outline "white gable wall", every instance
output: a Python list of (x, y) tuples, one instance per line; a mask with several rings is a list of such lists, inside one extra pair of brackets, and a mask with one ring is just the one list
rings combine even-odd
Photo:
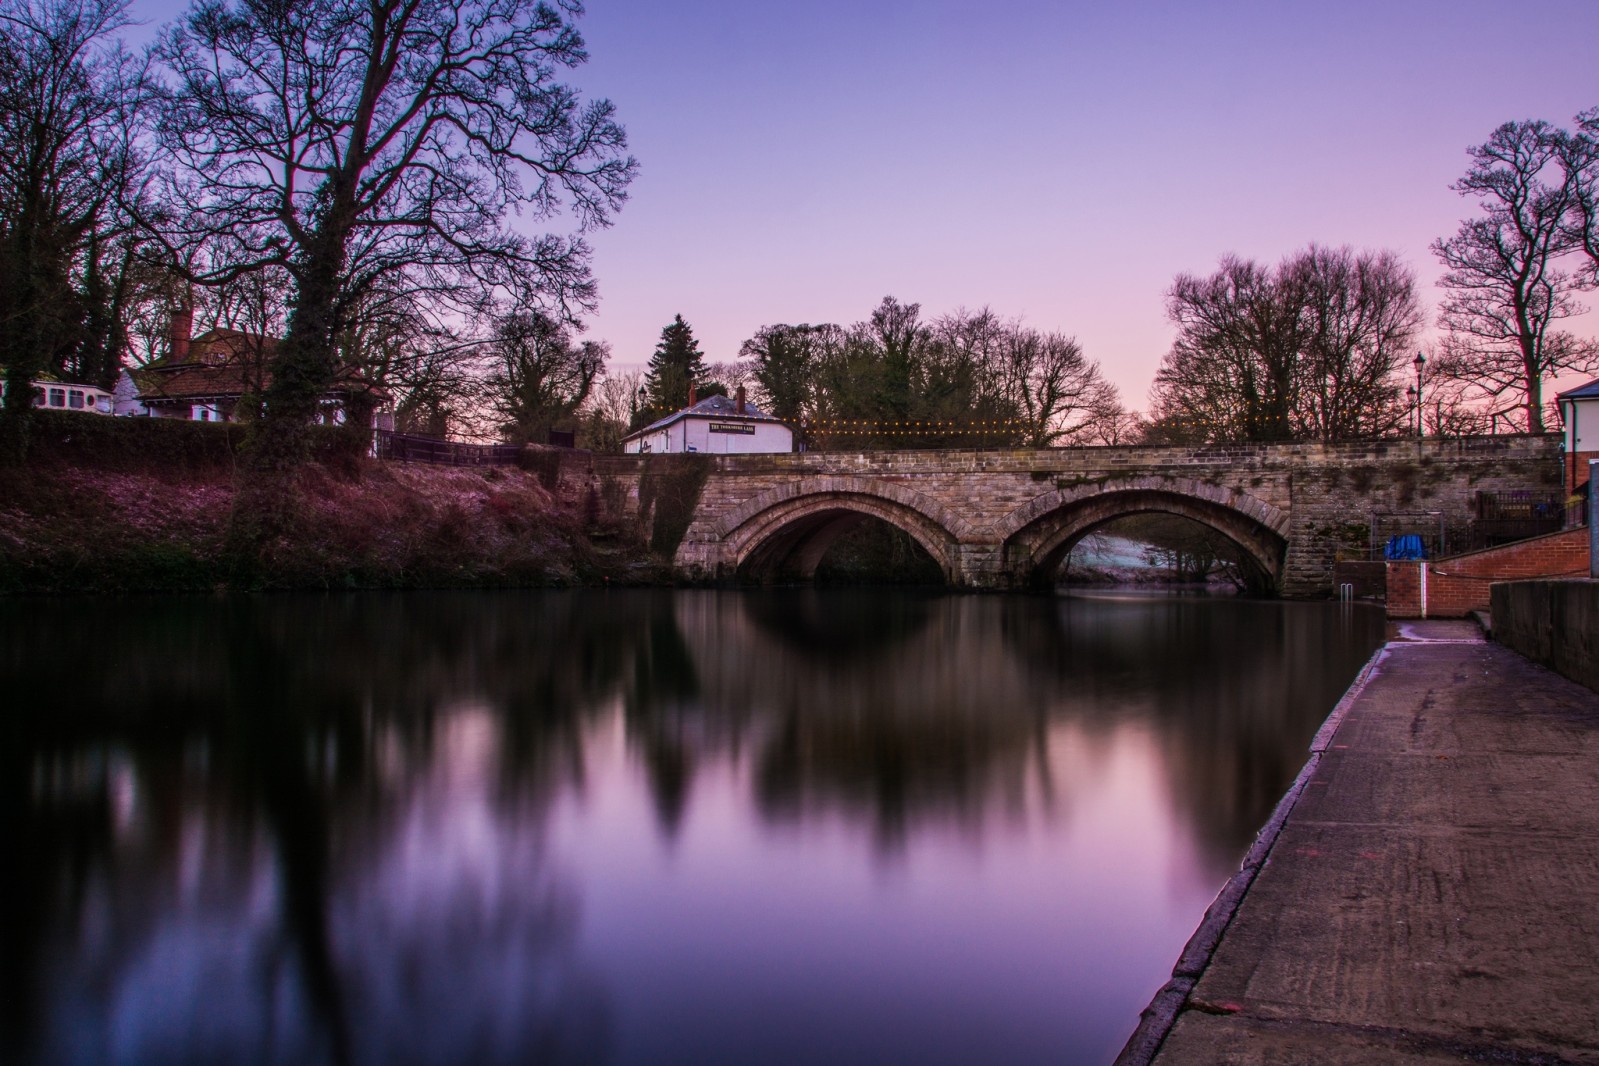
[(793, 451), (792, 431), (783, 423), (767, 421), (760, 422), (708, 416), (691, 415), (680, 419), (665, 427), (627, 442), (624, 450), (630, 453), (646, 452), (655, 454), (691, 452), (713, 454), (785, 453)]
[(1565, 446), (1568, 454), (1587, 452), (1599, 452), (1599, 397), (1567, 398), (1561, 401), (1562, 413), (1565, 420)]

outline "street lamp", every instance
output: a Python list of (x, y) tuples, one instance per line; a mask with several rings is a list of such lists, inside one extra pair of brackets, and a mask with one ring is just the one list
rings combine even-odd
[[(1417, 437), (1421, 438), (1424, 434), (1422, 398), (1423, 375), (1426, 361), (1424, 356), (1419, 350), (1413, 362), (1416, 373), (1416, 384), (1413, 390), (1413, 396), (1416, 412), (1416, 425)], [(1412, 390), (1407, 389), (1407, 395), (1411, 394)]]

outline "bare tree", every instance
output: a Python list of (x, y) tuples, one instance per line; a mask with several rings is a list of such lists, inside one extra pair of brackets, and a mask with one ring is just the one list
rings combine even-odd
[(583, 41), (569, 20), (581, 10), (576, 0), (382, 0), (198, 0), (185, 19), (163, 35), (157, 50), (173, 75), (160, 128), (189, 210), (162, 230), (176, 251), (223, 236), (234, 243), (227, 267), (198, 278), (209, 283), (272, 264), (288, 270), (295, 288), (285, 336), (278, 348), (254, 454), (256, 473), (291, 468), (304, 453), (304, 432), (338, 366), (338, 338), (375, 290), (418, 293), (480, 311), (494, 295), (509, 296), (517, 306), (567, 318), (593, 304), (595, 290), (582, 237), (524, 236), (503, 225), (508, 211), (546, 221), (567, 210), (580, 228), (603, 226), (622, 203), (635, 167), (609, 101), (583, 102), (556, 74), (585, 60)]
[(446, 439), (474, 425), (481, 383), (465, 371), (453, 345), (447, 342), (435, 346), (421, 348), (390, 379), (388, 387), (394, 407), (395, 430), (404, 433)]
[(1599, 366), (1599, 349), (1552, 327), (1585, 310), (1575, 297), (1579, 280), (1561, 268), (1561, 259), (1575, 247), (1570, 228), (1572, 213), (1582, 210), (1575, 173), (1563, 166), (1568, 136), (1544, 121), (1504, 123), (1484, 144), (1470, 149), (1471, 167), (1451, 188), (1478, 201), (1484, 216), (1464, 221), (1454, 237), (1434, 242), (1432, 249), (1447, 269), (1439, 283), (1447, 292), (1439, 323), (1447, 331), (1446, 348), (1458, 373), (1492, 399), (1515, 398), (1524, 410), (1525, 428), (1532, 433), (1544, 431), (1542, 384), (1545, 377), (1565, 371), (1592, 371)]
[(1576, 131), (1569, 133), (1561, 131), (1552, 139), (1565, 182), (1570, 185), (1571, 201), (1563, 226), (1565, 239), (1586, 261), (1578, 276), (1586, 288), (1599, 287), (1599, 108), (1593, 108), (1576, 115)]
[[(1497, 409), (1477, 386), (1472, 374), (1445, 347), (1438, 347), (1429, 359), (1430, 381), (1425, 388), (1420, 411), (1423, 432), (1435, 436), (1457, 436), (1493, 433), (1499, 419), (1518, 414), (1518, 407), (1500, 405)], [(1405, 431), (1414, 432), (1415, 411), (1408, 411)]]
[(1424, 321), (1413, 274), (1392, 251), (1357, 253), (1347, 247), (1332, 249), (1313, 246), (1283, 263), (1284, 282), (1302, 304), (1305, 321), (1304, 345), (1296, 388), (1295, 421), (1297, 435), (1325, 441), (1378, 437), (1403, 428), (1407, 414), (1396, 378)]
[(1413, 273), (1391, 252), (1366, 252), (1312, 245), (1269, 268), (1228, 255), (1210, 278), (1179, 275), (1168, 295), (1168, 313), (1179, 333), (1157, 374), (1151, 396), (1150, 440), (1175, 443), (1212, 440), (1270, 441), (1299, 439), (1340, 440), (1379, 436), (1403, 426), (1406, 415), (1396, 375), (1422, 325)]
[(1115, 446), (1144, 443), (1148, 427), (1148, 423), (1139, 412), (1128, 410), (1119, 405), (1103, 410), (1078, 433), (1073, 437), (1072, 444)]
[(1167, 296), (1167, 315), (1178, 328), (1178, 337), (1157, 373), (1152, 392), (1152, 419), (1192, 425), (1203, 439), (1265, 441), (1292, 439), (1297, 364), (1306, 339), (1302, 308), (1276, 282), (1272, 272), (1256, 263), (1226, 255), (1216, 273), (1206, 278), (1179, 274)]
[(1023, 443), (1031, 447), (1048, 447), (1093, 439), (1100, 423), (1122, 411), (1115, 387), (1103, 378), (1097, 363), (1087, 359), (1076, 339), (1030, 329), (1016, 322), (1003, 329), (986, 368), (1004, 400), (1023, 427)]
[(618, 374), (606, 374), (597, 382), (579, 415), (579, 444), (596, 452), (613, 453), (622, 451), (622, 443), (637, 410), (644, 376), (640, 369)]

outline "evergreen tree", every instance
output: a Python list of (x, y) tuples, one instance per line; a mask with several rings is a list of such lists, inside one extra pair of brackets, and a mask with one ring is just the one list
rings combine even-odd
[(640, 424), (646, 424), (687, 405), (690, 384), (698, 384), (704, 381), (707, 373), (703, 355), (689, 325), (679, 313), (670, 324), (663, 328), (660, 339), (649, 363), (644, 385), (646, 406), (639, 414)]

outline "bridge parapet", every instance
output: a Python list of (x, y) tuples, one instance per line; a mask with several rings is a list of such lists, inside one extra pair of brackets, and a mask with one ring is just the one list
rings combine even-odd
[[(1159, 509), (1206, 522), (1245, 546), (1287, 596), (1319, 595), (1329, 591), (1334, 558), (1365, 551), (1372, 512), (1437, 511), (1449, 536), (1464, 536), (1477, 491), (1544, 489), (1560, 484), (1559, 438), (1551, 434), (1322, 444), (1135, 446), (1026, 450), (931, 450), (690, 457), (704, 476), (675, 549), (675, 562), (685, 579), (733, 580), (745, 566), (787, 552), (802, 575), (855, 515), (877, 517), (904, 527), (942, 564), (952, 585), (979, 588), (1012, 587), (1094, 526), (1122, 514)], [(595, 457), (586, 476), (609, 510), (643, 522), (640, 488), (663, 460), (683, 457)]]

